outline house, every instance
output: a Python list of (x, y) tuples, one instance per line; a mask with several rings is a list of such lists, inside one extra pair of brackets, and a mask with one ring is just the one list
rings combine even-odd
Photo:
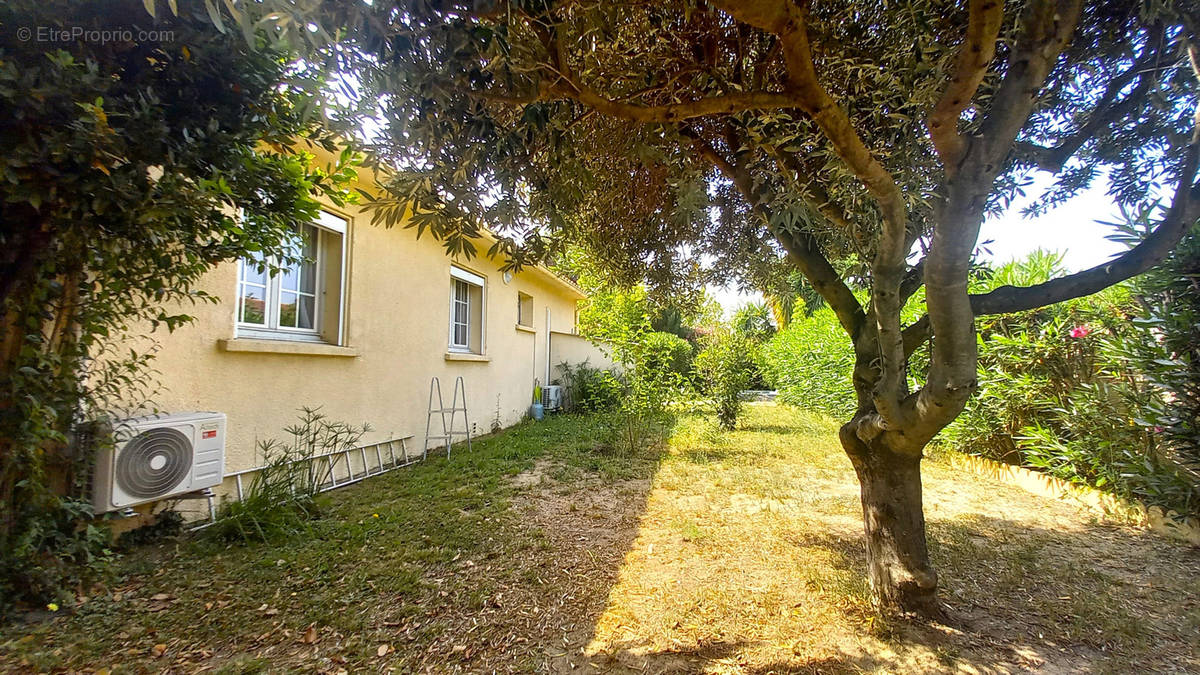
[[(545, 385), (559, 362), (608, 364), (602, 352), (575, 333), (576, 304), (585, 297), (577, 286), (543, 267), (527, 267), (516, 273), (501, 273), (501, 262), (482, 255), (492, 241), (475, 242), (482, 254), (467, 261), (448, 258), (440, 242), (428, 236), (417, 239), (414, 229), (374, 227), (361, 206), (336, 207), (330, 203), (303, 232), (304, 262), (271, 277), (250, 260), (216, 266), (198, 286), (221, 301), (184, 308), (195, 321), (161, 337), (154, 366), (162, 389), (153, 402), (163, 412), (214, 411), (226, 414), (224, 474), (258, 467), (257, 442), (269, 438), (288, 440), (284, 429), (296, 422), (300, 407), (319, 407), (329, 418), (372, 427), (363, 443), (411, 436), (409, 450), (420, 453), (425, 434), (431, 378), (438, 377), (449, 407), (458, 375), (465, 381), (468, 424), (475, 435), (516, 423), (528, 413), (537, 379)], [(216, 492), (229, 494), (234, 488), (228, 478)], [(356, 187), (376, 189), (368, 176)]]

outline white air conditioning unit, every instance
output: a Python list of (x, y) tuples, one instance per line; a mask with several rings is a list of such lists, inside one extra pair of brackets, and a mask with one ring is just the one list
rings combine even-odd
[(563, 404), (563, 387), (559, 385), (548, 385), (543, 388), (543, 406), (545, 410), (557, 410), (562, 408)]
[(108, 512), (184, 494), (219, 485), (223, 478), (226, 417), (223, 413), (195, 412), (130, 419), (121, 424), (114, 430), (114, 444), (99, 454), (93, 476), (93, 505), (96, 513)]

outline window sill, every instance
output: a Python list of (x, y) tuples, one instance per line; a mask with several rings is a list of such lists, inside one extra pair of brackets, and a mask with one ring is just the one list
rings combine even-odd
[(311, 342), (236, 338), (218, 340), (219, 349), (226, 352), (259, 353), (344, 357), (356, 357), (361, 354), (356, 348)]
[(488, 362), (492, 359), (488, 356), (474, 353), (452, 352), (447, 352), (444, 357), (446, 361)]
[(519, 324), (515, 325), (516, 330), (523, 332), (530, 333), (536, 333), (535, 327)]

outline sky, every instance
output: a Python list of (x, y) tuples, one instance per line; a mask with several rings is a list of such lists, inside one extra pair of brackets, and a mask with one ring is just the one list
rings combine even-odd
[[(1042, 216), (1035, 218), (1024, 218), (1020, 212), (1046, 184), (1044, 179), (1038, 179), (1026, 190), (1030, 197), (1015, 201), (1003, 216), (985, 221), (980, 236), (980, 243), (992, 240), (981, 259), (1002, 263), (1021, 257), (1038, 248), (1062, 252), (1064, 256), (1064, 266), (1070, 271), (1078, 271), (1104, 262), (1125, 248), (1104, 238), (1113, 231), (1099, 221), (1117, 221), (1118, 210), (1106, 193), (1107, 181), (1096, 181), (1091, 188)], [(736, 288), (712, 286), (707, 290), (721, 305), (727, 316), (746, 303), (762, 301), (761, 293), (739, 293)]]

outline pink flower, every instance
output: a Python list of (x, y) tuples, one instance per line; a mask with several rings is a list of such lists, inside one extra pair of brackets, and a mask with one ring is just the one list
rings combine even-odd
[(1081, 338), (1085, 337), (1090, 334), (1091, 330), (1088, 326), (1084, 325), (1074, 327), (1070, 330), (1069, 334), (1071, 338)]

